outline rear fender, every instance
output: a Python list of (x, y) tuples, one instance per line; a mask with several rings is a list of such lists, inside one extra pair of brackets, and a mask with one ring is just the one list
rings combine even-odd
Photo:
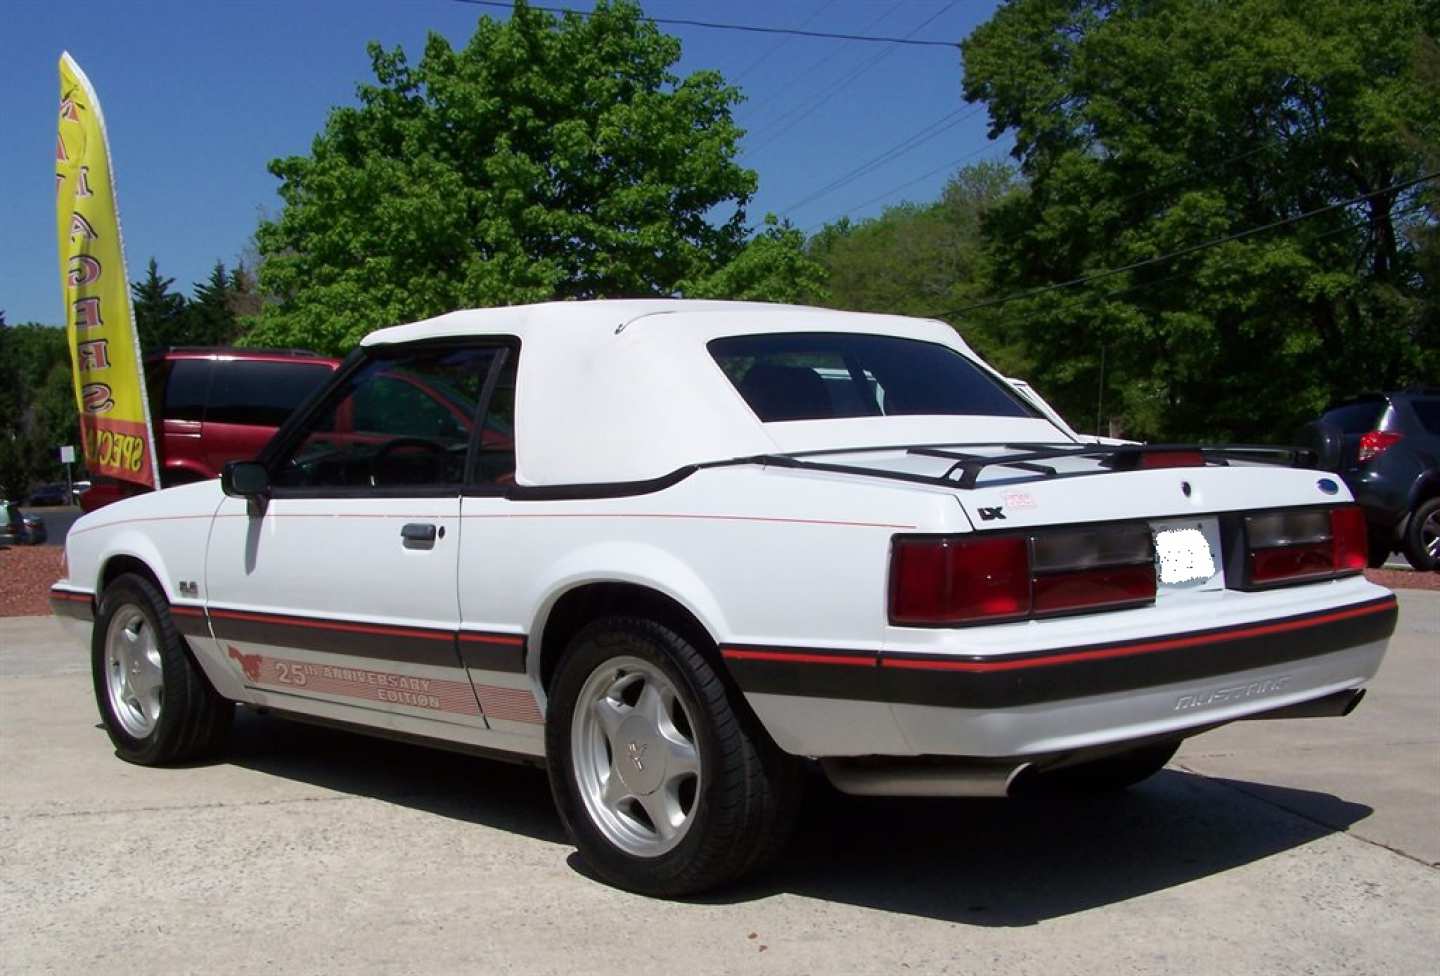
[(543, 646), (545, 624), (553, 608), (565, 594), (581, 586), (594, 583), (625, 583), (647, 588), (662, 594), (687, 610), (715, 641), (720, 642), (729, 631), (724, 615), (714, 594), (690, 566), (670, 553), (648, 544), (624, 541), (608, 541), (570, 553), (543, 572), (529, 602), (533, 608), (526, 668), (537, 697), (544, 703), (539, 648)]

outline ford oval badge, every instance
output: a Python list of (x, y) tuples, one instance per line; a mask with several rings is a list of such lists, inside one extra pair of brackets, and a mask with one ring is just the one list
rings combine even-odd
[(1328, 495), (1334, 495), (1338, 493), (1338, 485), (1334, 480), (1327, 478), (1322, 478), (1317, 481), (1317, 485), (1320, 491)]

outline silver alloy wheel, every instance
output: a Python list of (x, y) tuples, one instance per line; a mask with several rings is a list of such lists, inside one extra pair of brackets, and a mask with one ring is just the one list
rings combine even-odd
[(1420, 528), (1420, 539), (1422, 548), (1436, 565), (1440, 567), (1440, 508), (1430, 514)]
[(654, 665), (634, 657), (617, 657), (606, 662), (589, 675), (577, 698), (570, 731), (572, 758), (579, 793), (591, 819), (608, 841), (627, 853), (639, 857), (657, 857), (673, 849), (682, 840), (693, 822), (701, 784), (701, 771), (692, 718), (673, 682)]
[(144, 738), (154, 730), (163, 704), (163, 671), (157, 635), (149, 620), (137, 606), (128, 604), (121, 607), (111, 618), (106, 635), (105, 654), (105, 673), (107, 690), (112, 712), (126, 733), (135, 738)]

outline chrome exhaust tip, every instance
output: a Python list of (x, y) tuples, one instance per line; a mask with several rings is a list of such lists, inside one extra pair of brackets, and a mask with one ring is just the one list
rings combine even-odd
[(1353, 713), (1367, 693), (1365, 689), (1350, 689), (1311, 700), (1248, 716), (1244, 720), (1289, 719), (1323, 717), (1343, 717)]
[(858, 758), (822, 758), (819, 764), (830, 782), (843, 793), (859, 796), (971, 797), (1008, 797), (1032, 766), (1029, 762), (991, 762), (942, 758), (916, 758), (862, 757)]

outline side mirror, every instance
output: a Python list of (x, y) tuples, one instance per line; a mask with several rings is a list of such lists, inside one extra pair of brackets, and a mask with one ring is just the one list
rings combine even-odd
[(263, 465), (253, 461), (232, 461), (226, 463), (222, 471), (221, 482), (224, 493), (229, 496), (258, 501), (268, 497), (270, 486), (267, 471)]

